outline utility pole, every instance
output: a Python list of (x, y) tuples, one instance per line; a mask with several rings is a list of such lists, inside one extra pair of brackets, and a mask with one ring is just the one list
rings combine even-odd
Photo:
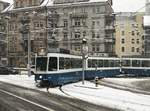
[(88, 51), (87, 40), (88, 39), (84, 38), (82, 40), (82, 83), (84, 86), (85, 75), (86, 61), (86, 60), (88, 56)]

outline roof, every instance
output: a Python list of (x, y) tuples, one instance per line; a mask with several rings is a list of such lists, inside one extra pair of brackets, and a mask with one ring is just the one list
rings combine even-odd
[(145, 27), (148, 26), (150, 27), (150, 16), (144, 16), (144, 25)]
[[(54, 4), (54, 0), (44, 0), (40, 6), (27, 7), (21, 8), (16, 8), (19, 9), (25, 9), (38, 7), (47, 6), (58, 6), (63, 4)], [(64, 4), (68, 5), (75, 4), (88, 3), (94, 3), (101, 2), (105, 2), (109, 1), (109, 2), (112, 0), (90, 0), (85, 2), (81, 2), (67, 3), (63, 3), (64, 6)], [(2, 11), (3, 13), (9, 11), (13, 10), (14, 8), (14, 4), (10, 4), (12, 5), (9, 5), (6, 9)]]
[(6, 3), (7, 4), (11, 4), (8, 2), (5, 1), (7, 0), (0, 0), (0, 2)]
[[(88, 3), (101, 2), (105, 2), (109, 0), (90, 0), (86, 2), (81, 2), (67, 3), (62, 3), (65, 4), (75, 4), (78, 3), (76, 4), (81, 3)], [(54, 4), (54, 0), (46, 0), (40, 5), (43, 6), (52, 6), (57, 5), (59, 4)], [(60, 3), (59, 5), (61, 5)]]

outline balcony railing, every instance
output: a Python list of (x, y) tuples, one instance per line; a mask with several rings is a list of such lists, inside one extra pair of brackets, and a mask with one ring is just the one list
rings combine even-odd
[(113, 38), (105, 38), (105, 43), (115, 43), (115, 39)]
[(115, 31), (115, 27), (113, 26), (105, 26), (105, 30), (111, 30)]
[(70, 16), (70, 18), (87, 18), (88, 16), (88, 14), (86, 13), (71, 13)]

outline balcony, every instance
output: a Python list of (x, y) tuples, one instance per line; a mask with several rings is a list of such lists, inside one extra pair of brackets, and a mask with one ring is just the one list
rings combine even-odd
[(105, 30), (108, 31), (108, 30), (113, 31), (115, 31), (115, 27), (113, 26), (105, 26)]
[(70, 16), (70, 18), (73, 18), (71, 19), (76, 18), (87, 18), (88, 16), (88, 14), (86, 13), (71, 13)]
[(105, 38), (105, 43), (113, 43), (114, 44), (115, 43), (115, 39), (113, 38)]

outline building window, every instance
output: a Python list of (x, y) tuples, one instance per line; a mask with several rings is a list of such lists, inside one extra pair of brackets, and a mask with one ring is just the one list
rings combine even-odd
[(95, 7), (93, 7), (93, 13), (95, 13)]
[(132, 46), (131, 52), (134, 52), (135, 50), (134, 46), (133, 48)]
[(40, 36), (44, 36), (44, 33), (40, 33)]
[(24, 6), (23, 1), (20, 1), (20, 7), (23, 7)]
[(135, 40), (133, 38), (131, 42), (133, 45), (135, 42)]
[(79, 45), (75, 45), (74, 47), (75, 51), (81, 51), (81, 46)]
[(125, 52), (125, 47), (122, 47), (122, 52)]
[(136, 51), (139, 52), (139, 48), (137, 48)]
[(96, 45), (92, 45), (92, 51), (95, 52), (99, 52), (100, 50), (100, 45), (98, 44)]
[(95, 32), (92, 32), (92, 38), (95, 38)]
[(100, 9), (101, 8), (97, 7), (96, 12), (99, 13), (100, 13)]
[(122, 31), (121, 34), (123, 37), (125, 35), (125, 31)]
[(95, 21), (92, 21), (92, 25), (94, 28), (95, 24)]
[(96, 48), (96, 51), (99, 52), (100, 51), (99, 44)]
[(83, 26), (86, 26), (86, 20), (84, 18), (82, 21)]
[(92, 51), (95, 52), (96, 51), (95, 46), (96, 45), (92, 45)]
[(137, 44), (139, 44), (139, 39), (137, 39)]
[(121, 41), (122, 45), (123, 44), (125, 43), (125, 39), (123, 38)]
[(29, 6), (32, 6), (32, 0), (29, 0)]
[(75, 37), (76, 39), (80, 38), (80, 33), (78, 32), (75, 33)]
[(133, 30), (132, 32), (132, 36), (136, 35), (135, 34)]
[(97, 26), (101, 25), (100, 24), (99, 20), (98, 22), (97, 20)]
[(80, 26), (81, 24), (80, 20), (75, 20), (75, 26)]
[(66, 32), (64, 32), (64, 39), (67, 39), (68, 37), (68, 33)]
[(100, 34), (98, 32), (97, 34), (97, 38), (100, 38)]
[(42, 22), (40, 22), (40, 27), (43, 28), (43, 26), (44, 26)]
[(68, 21), (66, 20), (64, 20), (64, 27), (68, 27)]
[(83, 37), (87, 36), (86, 35), (86, 31), (83, 31)]
[(16, 0), (16, 7), (18, 7), (18, 2)]

